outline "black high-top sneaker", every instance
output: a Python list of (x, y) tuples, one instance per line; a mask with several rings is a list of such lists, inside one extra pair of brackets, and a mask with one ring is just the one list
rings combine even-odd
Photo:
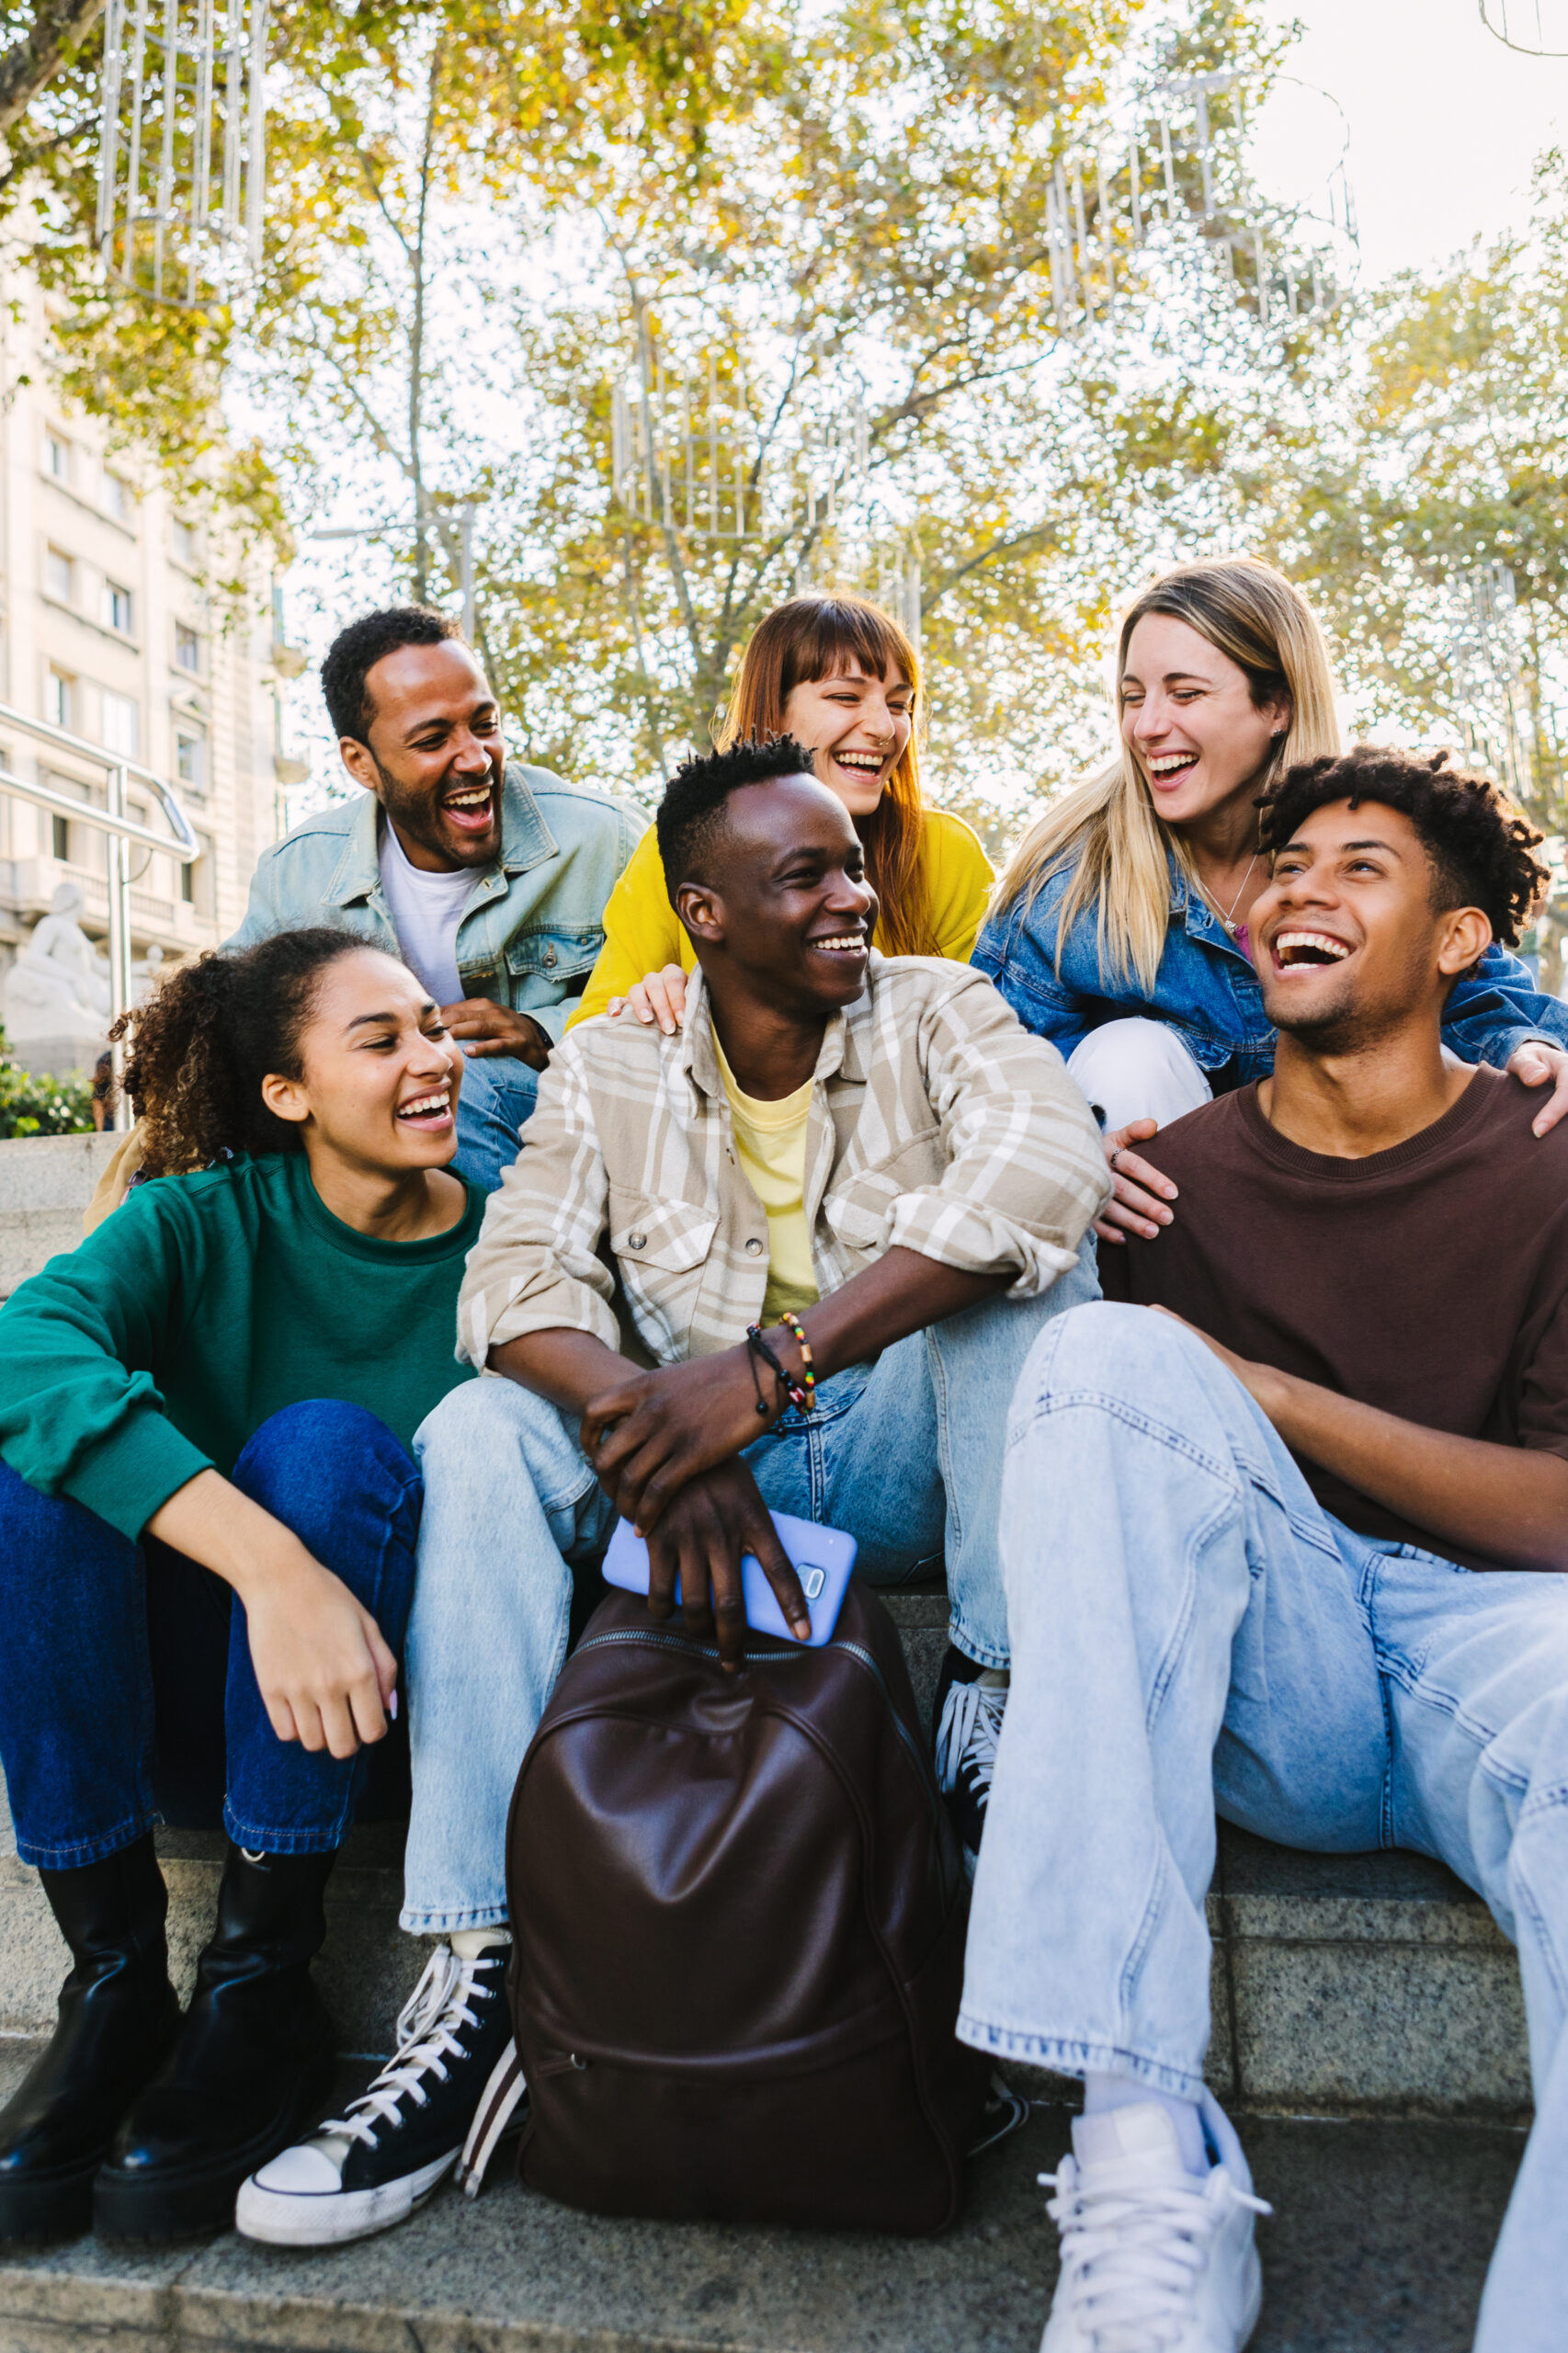
[(129, 2107), (164, 2059), (179, 2023), (179, 2005), (167, 1977), (165, 1933), (167, 1894), (150, 1834), (101, 1859), (70, 1870), (40, 1870), (40, 1880), (74, 1962), (59, 1995), (59, 2019), (53, 2037), (0, 2116), (0, 2239), (37, 2239), (80, 2234), (92, 2225), (93, 2182)]
[(195, 1992), (167, 2058), (131, 2108), (94, 2187), (94, 2224), (106, 2237), (169, 2241), (230, 2227), (236, 2191), (246, 2177), (304, 2131), (330, 2097), (335, 2068), (335, 2037), (309, 1967), (326, 1936), (323, 1896), (335, 1854), (252, 1854), (230, 1845), (220, 1891), (216, 1932), (199, 1960)]
[(982, 1667), (949, 1645), (943, 1661), (933, 1709), (933, 1746), (937, 1778), (962, 1846), (967, 1875), (973, 1881), (995, 1763), (996, 1746), (1007, 1698), (1008, 1671)]
[(312, 2136), (283, 2152), (248, 2179), (239, 2192), (234, 2221), (241, 2234), (267, 2243), (302, 2247), (337, 2244), (377, 2233), (403, 2221), (433, 2194), (457, 2159), (494, 2067), (509, 2043), (511, 2026), (504, 1987), (511, 1938), (507, 1929), (461, 1930), (438, 1946), (399, 2018), (396, 2054), (358, 2099)]

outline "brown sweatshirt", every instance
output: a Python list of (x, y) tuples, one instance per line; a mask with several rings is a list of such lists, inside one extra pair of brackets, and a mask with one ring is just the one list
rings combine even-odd
[[(1568, 1455), (1568, 1122), (1540, 1140), (1530, 1131), (1543, 1097), (1484, 1065), (1438, 1121), (1389, 1151), (1356, 1160), (1315, 1154), (1286, 1140), (1269, 1125), (1250, 1086), (1179, 1120), (1138, 1151), (1179, 1186), (1175, 1220), (1154, 1241), (1100, 1246), (1100, 1275), (1107, 1297), (1170, 1308), (1232, 1349), (1434, 1430)], [(1425, 1532), (1307, 1461), (1301, 1465), (1323, 1507), (1365, 1536), (1418, 1545), (1474, 1568), (1493, 1565)]]

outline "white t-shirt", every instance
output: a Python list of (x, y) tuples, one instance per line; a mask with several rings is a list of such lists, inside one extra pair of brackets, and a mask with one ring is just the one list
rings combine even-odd
[(459, 1001), (464, 995), (454, 950), (457, 928), (478, 878), (473, 869), (460, 869), (452, 872), (423, 870), (410, 862), (390, 821), (382, 824), (379, 858), (381, 877), (403, 959), (439, 1006)]

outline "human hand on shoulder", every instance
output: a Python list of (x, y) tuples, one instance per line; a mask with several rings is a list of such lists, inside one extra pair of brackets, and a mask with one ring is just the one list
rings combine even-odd
[(1532, 1122), (1532, 1131), (1538, 1138), (1546, 1135), (1568, 1112), (1568, 1051), (1541, 1040), (1531, 1040), (1517, 1049), (1506, 1065), (1507, 1072), (1527, 1086), (1535, 1087), (1551, 1083), (1551, 1093)]
[(1094, 1227), (1099, 1239), (1123, 1246), (1129, 1231), (1148, 1241), (1156, 1238), (1161, 1227), (1172, 1223), (1175, 1213), (1168, 1204), (1177, 1199), (1177, 1187), (1152, 1164), (1129, 1148), (1132, 1143), (1148, 1142), (1158, 1132), (1158, 1123), (1150, 1117), (1133, 1121), (1102, 1138), (1107, 1163), (1113, 1178), (1113, 1197)]
[(674, 1613), (676, 1582), (679, 1578), (682, 1617), (687, 1632), (699, 1637), (713, 1632), (723, 1667), (733, 1673), (744, 1664), (746, 1627), (742, 1562), (747, 1552), (756, 1557), (798, 1640), (811, 1637), (811, 1618), (798, 1578), (784, 1551), (748, 1464), (733, 1458), (689, 1481), (665, 1509), (649, 1537), (650, 1569), (649, 1607), (655, 1618), (666, 1619)]
[(687, 983), (687, 974), (678, 963), (670, 963), (657, 972), (650, 972), (622, 998), (612, 998), (605, 1008), (608, 1018), (618, 1018), (628, 1010), (643, 1026), (657, 1025), (665, 1035), (671, 1035), (683, 1025)]
[(548, 1033), (530, 1017), (483, 997), (465, 999), (440, 1008), (441, 1017), (451, 1036), (461, 1043), (465, 1054), (476, 1058), (506, 1055), (521, 1060), (539, 1071), (546, 1068), (553, 1044)]

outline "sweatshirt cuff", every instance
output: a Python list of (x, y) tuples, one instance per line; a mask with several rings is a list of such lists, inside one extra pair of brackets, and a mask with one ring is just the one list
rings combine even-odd
[(201, 1472), (214, 1467), (210, 1460), (178, 1431), (162, 1413), (149, 1405), (97, 1439), (78, 1456), (61, 1484), (62, 1491), (134, 1542), (140, 1540), (149, 1521), (176, 1492)]

